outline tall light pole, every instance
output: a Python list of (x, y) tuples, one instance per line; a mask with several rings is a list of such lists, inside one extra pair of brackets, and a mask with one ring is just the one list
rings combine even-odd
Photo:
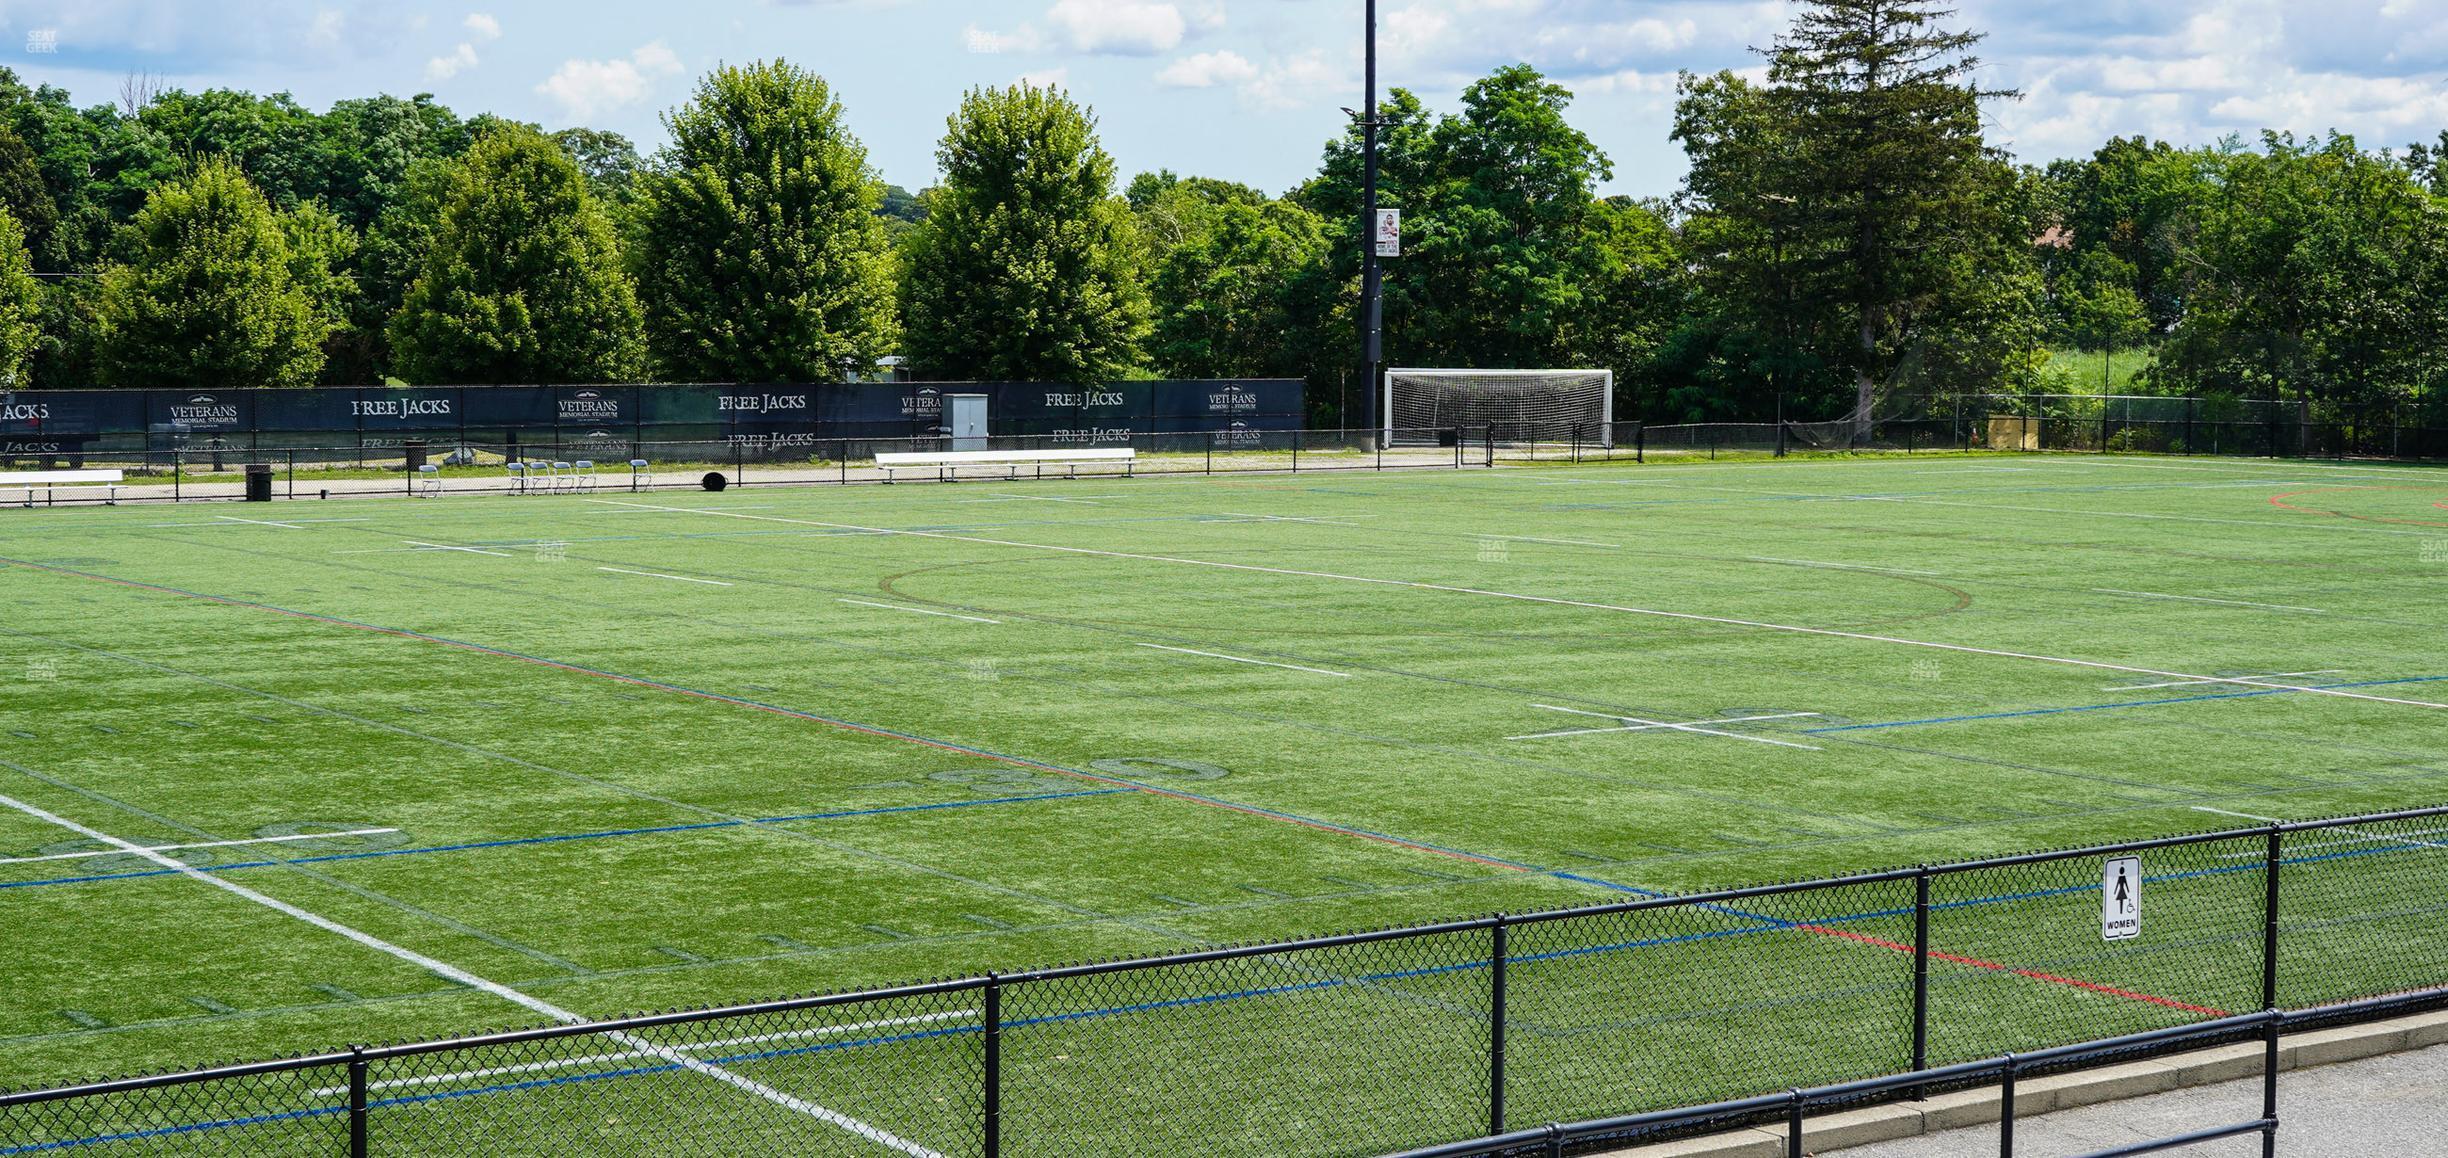
[(1364, 135), (1364, 212), (1360, 237), (1363, 247), (1362, 303), (1360, 312), (1365, 390), (1371, 440), (1378, 438), (1385, 427), (1385, 418), (1380, 411), (1383, 393), (1380, 381), (1382, 358), (1382, 280), (1377, 241), (1379, 155), (1378, 151), (1377, 44), (1377, 0), (1365, 0), (1365, 98), (1361, 119)]

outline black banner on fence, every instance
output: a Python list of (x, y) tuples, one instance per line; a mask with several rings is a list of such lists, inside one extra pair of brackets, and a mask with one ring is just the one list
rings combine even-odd
[(1135, 381), (1094, 387), (1036, 383), (889, 383), (885, 384), (379, 388), (195, 391), (141, 390), (29, 391), (0, 396), (0, 456), (188, 448), (391, 447), (408, 440), (489, 445), (611, 450), (644, 441), (731, 441), (772, 448), (839, 439), (906, 439), (939, 434), (947, 394), (986, 395), (991, 433), (1092, 445), (1154, 434), (1218, 434), (1255, 443), (1259, 432), (1299, 430), (1304, 422), (1304, 384), (1297, 380)]

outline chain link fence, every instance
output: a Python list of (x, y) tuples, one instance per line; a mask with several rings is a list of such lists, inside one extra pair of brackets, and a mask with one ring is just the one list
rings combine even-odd
[(239, 1067), (0, 1095), (0, 1154), (215, 1155), (909, 1155), (913, 1158), (1358, 1155), (1502, 1134), (1525, 1123), (1597, 1119), (1926, 1071), (1983, 1059), (2220, 1022), (2272, 1009), (2320, 1010), (2357, 1000), (2448, 990), (2448, 807), (2188, 836), (1689, 896), (1652, 895), (1616, 904), (686, 1013), (345, 1052)]

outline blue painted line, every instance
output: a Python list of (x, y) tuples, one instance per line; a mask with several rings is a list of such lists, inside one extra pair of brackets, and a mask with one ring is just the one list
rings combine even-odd
[[(779, 816), (743, 821), (724, 821), (508, 839), (437, 846), (327, 854), (283, 860), (264, 860), (193, 866), (197, 872), (221, 872), (288, 865), (299, 865), (561, 843), (816, 820), (822, 820), (1123, 794), (1133, 791), (1125, 787), (889, 807)], [(182, 870), (164, 868), (120, 873), (0, 883), (0, 890), (178, 875)]]
[[(1834, 726), (1802, 730), (1804, 734), (1827, 734), (2015, 718), (2021, 718), (2127, 709), (2198, 702), (2299, 694), (2306, 694), (2286, 687), (2249, 691), (2206, 694), (2148, 700), (1943, 717), (1881, 723)], [(2448, 681), (2448, 675), (2305, 686), (2314, 690), (2342, 690)]]
[(204, 1131), (296, 1120), (346, 1113), (346, 1106), (336, 1106), (153, 1128), (144, 1130), (20, 1145), (0, 1149), (0, 1156), (49, 1152), (79, 1147), (173, 1136)]

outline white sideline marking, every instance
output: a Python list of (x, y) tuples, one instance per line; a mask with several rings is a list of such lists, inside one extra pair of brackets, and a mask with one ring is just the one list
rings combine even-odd
[[(250, 839), (153, 846), (149, 846), (147, 851), (160, 852), (304, 841), (331, 838), (386, 834), (398, 832), (397, 828), (370, 828), (366, 829), (324, 833), (309, 833)], [(96, 857), (122, 854), (116, 848), (25, 857), (0, 859), (0, 865), (32, 863)]]
[(734, 583), (659, 573), (646, 572), (605, 566), (599, 566), (597, 570), (606, 572), (708, 585), (731, 587)]
[(1476, 534), (1469, 537), (1481, 539), (1575, 546), (1610, 549), (1621, 549), (1619, 544), (1606, 543), (1588, 540), (1507, 535)]
[[(707, 508), (648, 508), (641, 510), (620, 510), (600, 513), (613, 514), (659, 513), (665, 511), (689, 513), (723, 513), (723, 509)], [(745, 511), (773, 509), (768, 505), (735, 507), (728, 509)], [(603, 500), (588, 499), (587, 502), (602, 502)]]
[[(148, 859), (180, 874), (419, 967), (445, 979), (477, 989), (567, 1025), (588, 1025), (589, 1019), (535, 997), (358, 930), (179, 861), (2, 794), (0, 803), (24, 814)], [(788, 1109), (808, 1115), (915, 1158), (946, 1158), (940, 1153), (853, 1118), (623, 1031), (604, 1035), (642, 1053), (718, 1080)]]
[(1209, 523), (1235, 521), (1302, 523), (1335, 526), (1349, 526), (1346, 520), (1378, 517), (1372, 514), (1349, 515), (1328, 517), (1295, 517), (1235, 512), (1223, 512), (1229, 518), (1220, 520), (1210, 519)]
[(248, 519), (234, 516), (218, 515), (214, 517), (225, 522), (291, 529), (306, 529), (296, 524), (276, 521)]
[(989, 618), (891, 604), (851, 598), (839, 598), (838, 602), (874, 608), (892, 610), (925, 615), (950, 618), (985, 624), (1000, 624), (1001, 621)]
[[(1083, 505), (1104, 505), (1088, 498), (1082, 498), (1008, 494), (994, 494), (985, 496), (956, 500), (963, 503), (972, 503), (1014, 501), (1034, 501), (1064, 503)], [(1096, 496), (1100, 498), (1111, 498), (1120, 496)]]
[[(635, 1051), (611, 1053), (467, 1070), (454, 1073), (396, 1078), (368, 1083), (368, 1090), (440, 1085), (488, 1078), (629, 1061), (648, 1055)], [(979, 1011), (970, 1009), (871, 1021), (847, 1025), (819, 1027), (729, 1038), (703, 1042), (675, 1044), (669, 1048), (681, 1051), (697, 1051), (744, 1046), (977, 1017)], [(312, 1097), (332, 1097), (347, 1094), (347, 1086), (336, 1086), (312, 1091)]]
[[(2352, 833), (2362, 838), (2361, 843), (2380, 841), (2392, 842), (2433, 849), (2448, 849), (2448, 844), (2423, 841), (2387, 834), (2366, 833), (2350, 826), (2335, 830)], [(2285, 823), (2282, 819), (2236, 812), (2205, 806), (2191, 806), (2193, 810), (2266, 823)], [(2329, 847), (2322, 845), (2313, 847)]]
[(1521, 602), (1650, 616), (1688, 622), (1699, 622), (2021, 660), (2147, 676), (2228, 684), (2447, 711), (2448, 704), (2380, 696), (2344, 690), (2274, 683), (2245, 677), (2217, 677), (2104, 662), (1855, 632), (1498, 591), (1416, 581), (1356, 576), (1171, 556), (1025, 542), (943, 532), (877, 528), (804, 519), (719, 512), (728, 517), (1131, 560), (1170, 563), (1256, 573), (1347, 582), (1503, 599)]
[(2224, 599), (2118, 589), (2094, 588), (2094, 592), (2130, 597), (2205, 603), (2263, 609), (2297, 611), (2318, 614), (2330, 614), (2321, 609), (2290, 605), (2280, 605)]
[[(356, 523), (370, 521), (365, 518), (328, 518), (326, 519), (300, 519), (289, 522), (263, 525), (287, 526), (296, 529), (304, 529), (304, 524)], [(203, 522), (148, 524), (148, 528), (189, 528), (224, 527), (229, 523), (216, 522)], [(248, 523), (253, 520), (233, 519), (235, 522)], [(232, 519), (228, 516), (215, 516), (216, 519)]]
[[(2103, 687), (2107, 691), (2155, 690), (2178, 687), (2193, 686), (2222, 682), (2215, 680), (2182, 680), (2165, 682)], [(2344, 669), (2325, 669), (2314, 671), (2270, 673), (2255, 678), (2277, 678), (2343, 674)]]
[(1783, 558), (1748, 556), (1747, 561), (1774, 563), (1828, 569), (1851, 570), (1936, 577), (1944, 577), (1941, 573), (1933, 571)]
[[(1543, 704), (1533, 704), (1537, 708), (1564, 713), (1618, 721), (1627, 726), (1580, 729), (1507, 737), (1511, 741), (1547, 739), (1586, 735), (1636, 732), (1663, 729), (1751, 741), (1811, 751), (1824, 750), (1812, 745), (1703, 727), (1696, 723), (1677, 723), (1653, 721), (1616, 714), (1594, 712)], [(1734, 723), (1797, 718), (1816, 718), (1820, 713), (1800, 712), (1758, 716), (1726, 718), (1710, 722)]]
[(1891, 495), (1847, 495), (1852, 501), (1878, 501), (1961, 507), (1978, 510), (2057, 514), (2082, 518), (2103, 517), (2247, 526), (2264, 529), (2313, 529), (2407, 536), (2437, 537), (2434, 533), (2372, 526), (2363, 523), (2280, 519), (2248, 519), (2132, 512), (2085, 510), (1985, 503), (1957, 502), (1939, 499)]
[(1136, 646), (1241, 663), (1300, 671), (1340, 678), (1350, 678), (1350, 674), (1322, 669), (1255, 659), (1192, 649), (1145, 643), (1140, 643)]
[(513, 556), (505, 552), (470, 547), (439, 544), (409, 540), (402, 540), (411, 547), (423, 550), (469, 553), (507, 558)]

